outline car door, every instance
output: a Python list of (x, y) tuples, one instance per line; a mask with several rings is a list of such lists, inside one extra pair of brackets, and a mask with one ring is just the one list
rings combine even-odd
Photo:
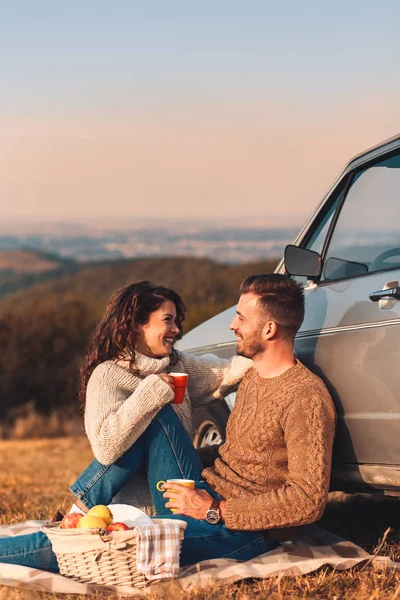
[(321, 375), (330, 389), (338, 410), (338, 425), (335, 446), (335, 460), (340, 463), (399, 465), (400, 458), (400, 300), (393, 296), (372, 302), (370, 297), (374, 292), (399, 287), (400, 273), (400, 153), (397, 151), (348, 173), (326, 203), (300, 245), (320, 253), (322, 261), (321, 276), (305, 286), (306, 316), (295, 343), (296, 353), (314, 371)]

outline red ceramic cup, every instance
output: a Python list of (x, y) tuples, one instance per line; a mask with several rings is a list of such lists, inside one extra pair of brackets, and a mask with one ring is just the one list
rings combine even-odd
[(185, 373), (170, 373), (169, 375), (173, 378), (175, 389), (175, 394), (173, 404), (179, 404), (183, 403), (185, 392), (186, 387), (188, 382), (188, 375)]

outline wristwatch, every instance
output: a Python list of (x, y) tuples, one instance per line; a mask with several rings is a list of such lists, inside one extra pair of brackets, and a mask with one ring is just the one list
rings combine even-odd
[(211, 524), (216, 524), (220, 522), (222, 517), (221, 516), (220, 508), (219, 507), (221, 502), (222, 501), (217, 499), (213, 499), (211, 505), (207, 511), (205, 517), (207, 522)]

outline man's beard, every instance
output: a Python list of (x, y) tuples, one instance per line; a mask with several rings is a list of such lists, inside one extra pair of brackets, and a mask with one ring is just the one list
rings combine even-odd
[(243, 337), (241, 343), (241, 349), (237, 344), (236, 352), (237, 354), (246, 358), (253, 359), (257, 355), (264, 351), (264, 347), (262, 343), (261, 335), (254, 335), (253, 338), (246, 340), (243, 344)]

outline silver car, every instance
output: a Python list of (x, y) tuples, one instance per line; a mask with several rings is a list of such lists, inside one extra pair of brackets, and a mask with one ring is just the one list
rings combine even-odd
[[(390, 495), (400, 495), (400, 200), (400, 134), (353, 158), (344, 169), (292, 245), (286, 247), (284, 257), (275, 272), (287, 272), (305, 285), (306, 315), (295, 341), (296, 355), (312, 370), (322, 377), (328, 386), (336, 405), (338, 417), (331, 488), (350, 492), (381, 490)], [(233, 306), (186, 334), (178, 345), (180, 349), (199, 355), (209, 354), (218, 357), (230, 357), (235, 354), (236, 340), (228, 326), (236, 311)], [(206, 399), (194, 408), (195, 445), (203, 446), (224, 440), (224, 428), (235, 398), (232, 394), (223, 402)]]

